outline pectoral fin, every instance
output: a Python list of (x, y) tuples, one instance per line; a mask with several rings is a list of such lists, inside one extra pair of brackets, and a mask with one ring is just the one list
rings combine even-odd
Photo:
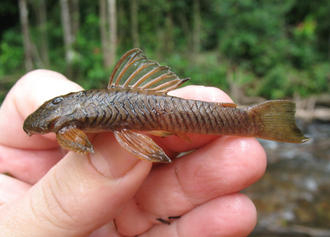
[(117, 140), (122, 147), (132, 154), (141, 159), (153, 162), (172, 163), (170, 159), (160, 147), (149, 137), (145, 135), (127, 129), (123, 129), (119, 131), (114, 131), (114, 134)]
[(65, 127), (59, 130), (56, 135), (57, 140), (60, 145), (65, 148), (78, 153), (83, 154), (90, 153), (88, 152), (94, 153), (93, 147), (92, 145), (88, 139), (87, 135), (82, 131), (74, 126), (68, 126), (70, 127)]

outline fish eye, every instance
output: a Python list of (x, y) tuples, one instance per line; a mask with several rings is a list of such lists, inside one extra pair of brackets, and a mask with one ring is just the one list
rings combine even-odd
[(61, 103), (63, 100), (63, 98), (61, 97), (57, 97), (52, 100), (52, 104), (56, 105)]

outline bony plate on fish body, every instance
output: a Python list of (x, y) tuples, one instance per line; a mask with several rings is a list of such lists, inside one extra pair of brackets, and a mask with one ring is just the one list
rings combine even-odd
[(208, 102), (184, 99), (166, 94), (170, 91), (177, 88), (190, 78), (181, 79), (166, 66), (161, 66), (155, 61), (148, 59), (140, 49), (132, 49), (123, 55), (117, 63), (111, 75), (107, 89), (85, 90), (56, 97), (46, 102), (26, 118), (23, 127), (24, 131), (30, 136), (34, 134), (43, 134), (54, 132), (58, 142), (61, 146), (72, 151), (84, 154), (94, 151), (91, 143), (84, 132), (95, 133), (109, 131), (113, 132), (120, 145), (129, 152), (141, 159), (153, 162), (171, 163), (171, 159), (164, 152), (145, 132), (158, 136), (176, 135), (191, 143), (188, 134), (232, 135), (237, 136), (254, 137), (281, 142), (296, 143), (302, 143), (309, 140), (296, 125), (295, 116), (295, 103), (287, 100), (271, 100), (246, 108), (238, 109), (236, 104), (232, 103)]

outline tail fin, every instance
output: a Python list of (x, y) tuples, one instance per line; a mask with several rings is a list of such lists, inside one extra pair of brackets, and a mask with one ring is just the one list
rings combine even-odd
[(294, 102), (285, 100), (275, 100), (271, 101), (267, 101), (254, 106), (250, 108), (251, 114), (255, 115), (254, 118), (255, 124), (258, 129), (256, 131), (255, 137), (270, 140), (282, 142), (295, 143), (302, 143), (306, 142), (310, 140), (310, 138), (304, 136), (302, 132), (298, 127), (296, 123), (295, 118), (296, 106)]

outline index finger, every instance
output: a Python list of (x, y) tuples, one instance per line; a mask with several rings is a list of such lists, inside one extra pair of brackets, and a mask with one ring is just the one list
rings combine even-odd
[(23, 123), (26, 117), (35, 110), (43, 103), (47, 100), (59, 95), (74, 91), (81, 90), (80, 86), (70, 81), (60, 74), (49, 70), (37, 70), (29, 73), (22, 77), (14, 86), (8, 94), (0, 109), (0, 173), (8, 173), (20, 180), (32, 184), (38, 181), (54, 165), (67, 153), (61, 148), (57, 142), (54, 134), (28, 136), (23, 130)]
[[(179, 152), (194, 149), (196, 150), (178, 159), (174, 159), (172, 164), (168, 165), (161, 165), (156, 167), (152, 170), (140, 189), (136, 194), (134, 199), (116, 220), (117, 226), (124, 229), (133, 224), (138, 226), (143, 230), (149, 229), (153, 224), (157, 222), (156, 218), (165, 218), (164, 220), (171, 216), (180, 216), (191, 211), (195, 207), (222, 196), (237, 192), (245, 188), (255, 182), (261, 177), (265, 170), (266, 164), (266, 158), (265, 153), (260, 144), (253, 138), (226, 136), (218, 137), (195, 135), (193, 138), (195, 143), (190, 144), (183, 140), (174, 136), (163, 139), (162, 144), (167, 150)], [(201, 87), (184, 87), (181, 95), (185, 97), (184, 93), (188, 93), (194, 95), (198, 95), (195, 90), (200, 90), (204, 97), (203, 100), (214, 98), (220, 102), (230, 102), (227, 95), (217, 89)]]
[(49, 136), (36, 136), (29, 138), (22, 128), (24, 120), (29, 114), (33, 112), (42, 104), (46, 101), (56, 96), (68, 93), (74, 91), (78, 91), (82, 89), (79, 85), (69, 80), (59, 73), (47, 70), (37, 70), (29, 73), (24, 76), (15, 84), (6, 97), (0, 109), (0, 144), (11, 147), (23, 149), (47, 149), (59, 146), (54, 142), (55, 138), (49, 140)]

